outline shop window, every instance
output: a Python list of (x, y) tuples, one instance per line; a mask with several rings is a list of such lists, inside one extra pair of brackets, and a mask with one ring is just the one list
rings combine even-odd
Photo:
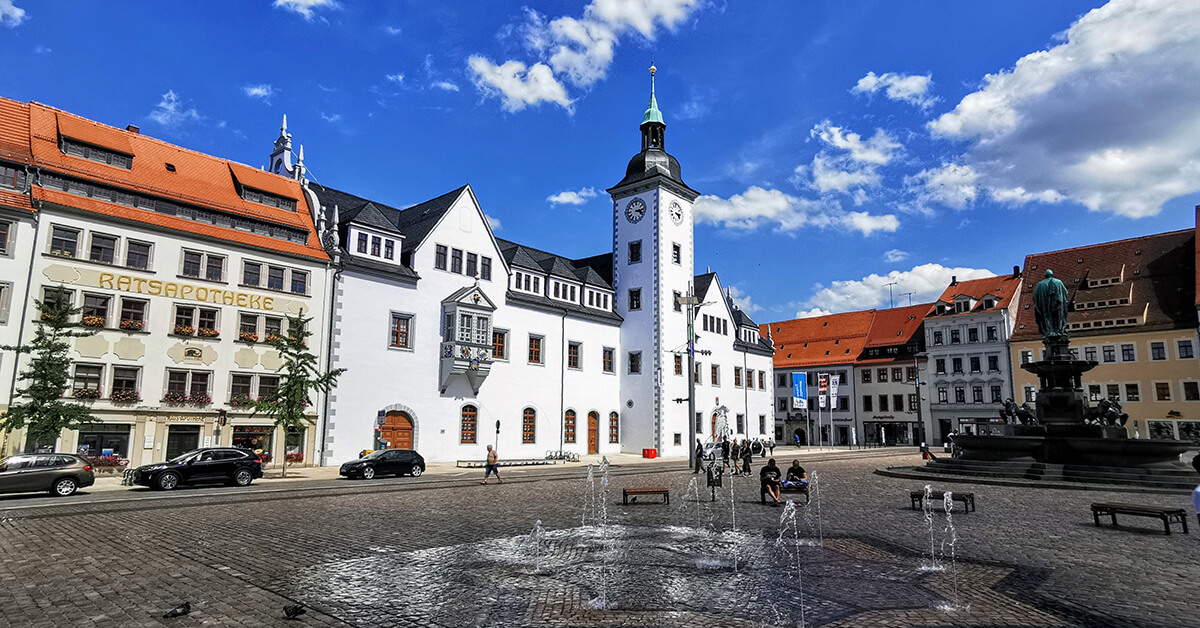
[(609, 419), (609, 440), (610, 444), (615, 444), (620, 442), (619, 435), (620, 437), (620, 428), (619, 415), (615, 412), (611, 412)]
[(285, 437), (285, 452), (288, 458), (288, 462), (292, 463), (303, 462), (307, 429), (303, 428), (297, 428), (289, 427)]
[(129, 454), (129, 444), (131, 429), (131, 425), (93, 423), (81, 428), (79, 432), (77, 454), (91, 458), (108, 457), (127, 458)]
[(576, 443), (576, 412), (573, 410), (566, 410), (564, 418), (564, 442), (567, 443), (572, 444)]
[(475, 405), (464, 405), (461, 411), (460, 436), (460, 444), (476, 444), (478, 422), (477, 409)]
[(272, 448), (271, 437), (273, 428), (269, 426), (235, 426), (233, 430), (232, 445), (240, 448), (249, 449), (258, 453), (270, 453)]
[(527, 408), (523, 411), (522, 434), (522, 442), (525, 444), (531, 444), (536, 442), (536, 411), (532, 408)]

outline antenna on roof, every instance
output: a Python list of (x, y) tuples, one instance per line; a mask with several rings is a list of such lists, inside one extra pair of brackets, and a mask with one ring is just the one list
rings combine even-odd
[(883, 285), (889, 287), (889, 300), (890, 304), (889, 308), (894, 308), (893, 286), (897, 285), (897, 282), (891, 282)]
[(901, 296), (908, 296), (908, 305), (911, 306), (912, 304), (912, 295), (916, 293), (909, 291), (911, 292), (902, 293)]

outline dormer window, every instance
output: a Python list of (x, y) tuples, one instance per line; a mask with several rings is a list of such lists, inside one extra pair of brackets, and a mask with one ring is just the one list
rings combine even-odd
[(297, 206), (296, 200), (273, 194), (245, 186), (242, 186), (242, 198), (248, 201), (277, 208), (295, 211)]
[(62, 136), (60, 147), (63, 153), (69, 155), (129, 170), (131, 169), (133, 156), (109, 149), (96, 146)]
[(989, 299), (984, 299), (984, 308), (989, 309), (995, 306), (996, 302), (992, 299), (988, 298)]

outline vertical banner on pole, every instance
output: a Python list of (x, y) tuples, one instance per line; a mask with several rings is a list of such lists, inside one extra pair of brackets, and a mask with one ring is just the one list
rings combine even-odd
[(805, 373), (792, 373), (792, 386), (793, 390), (792, 405), (792, 409), (808, 410), (808, 401), (806, 377)]

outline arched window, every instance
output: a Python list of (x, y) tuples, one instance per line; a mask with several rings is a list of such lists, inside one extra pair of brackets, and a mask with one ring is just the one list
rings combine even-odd
[(523, 444), (530, 444), (535, 443), (536, 421), (536, 411), (532, 408), (526, 408), (523, 413), (522, 440)]
[(619, 415), (615, 412), (611, 412), (609, 419), (609, 443), (619, 443), (620, 428), (619, 423)]
[(477, 432), (477, 408), (472, 405), (464, 405), (461, 411), (461, 427), (460, 440), (461, 444), (473, 444), (477, 442), (476, 438)]
[(567, 410), (565, 414), (564, 425), (564, 442), (573, 444), (576, 443), (576, 412), (573, 410)]

